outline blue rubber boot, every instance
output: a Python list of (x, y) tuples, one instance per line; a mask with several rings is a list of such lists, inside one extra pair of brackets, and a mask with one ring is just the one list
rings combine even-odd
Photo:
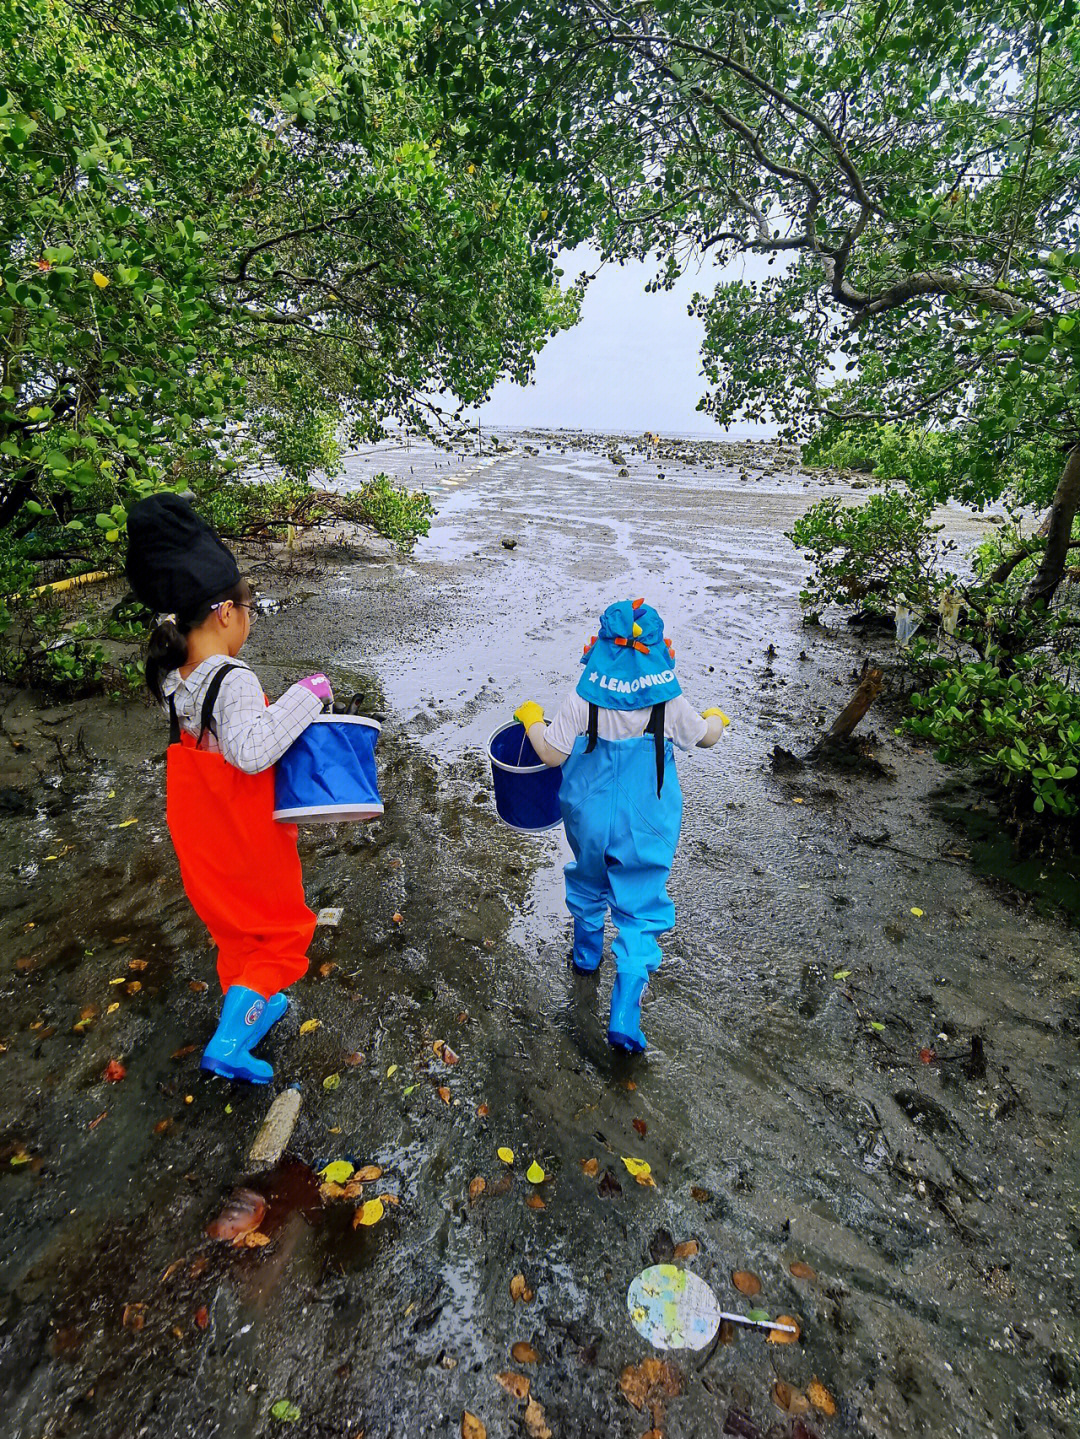
[(290, 1002), (283, 991), (265, 1000), (265, 1008), (260, 1018), (252, 1027), (253, 1036), (247, 1046), (249, 1051), (255, 1048), (270, 1030), (287, 1012)]
[(264, 1023), (267, 1001), (254, 991), (243, 986), (232, 985), (226, 993), (218, 1026), (201, 1058), (200, 1067), (227, 1078), (258, 1084), (268, 1084), (273, 1078), (273, 1069), (269, 1064), (250, 1055), (249, 1048), (270, 1026)]
[(643, 992), (647, 984), (647, 976), (617, 973), (612, 993), (608, 1037), (610, 1045), (635, 1053), (643, 1052), (646, 1048), (646, 1040), (640, 1025), (640, 1005)]
[(572, 955), (573, 968), (580, 974), (593, 974), (599, 969), (602, 959), (604, 940), (604, 931), (602, 926), (598, 929), (591, 929), (584, 926), (580, 920), (574, 919), (574, 941)]

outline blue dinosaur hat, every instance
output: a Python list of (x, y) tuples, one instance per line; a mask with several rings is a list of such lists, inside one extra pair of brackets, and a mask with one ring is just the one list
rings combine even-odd
[(664, 635), (663, 621), (656, 611), (641, 600), (611, 604), (601, 615), (599, 632), (588, 641), (581, 661), (585, 668), (576, 688), (578, 695), (602, 709), (640, 709), (671, 700), (683, 692), (674, 672), (674, 648)]

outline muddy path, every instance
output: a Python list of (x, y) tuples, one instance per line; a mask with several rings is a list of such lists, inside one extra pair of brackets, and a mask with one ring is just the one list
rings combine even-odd
[[(0, 1429), (15, 1436), (458, 1435), (467, 1409), (495, 1435), (743, 1434), (1055, 1435), (1076, 1433), (1080, 1233), (1076, 1062), (1080, 993), (1077, 932), (1014, 891), (975, 875), (955, 813), (988, 814), (986, 800), (875, 720), (883, 776), (815, 771), (775, 777), (765, 761), (775, 743), (798, 751), (843, 702), (866, 647), (798, 627), (799, 559), (782, 535), (821, 485), (768, 457), (708, 470), (626, 456), (626, 477), (604, 455), (531, 441), (482, 464), (412, 452), (395, 467), (438, 497), (433, 533), (408, 564), (332, 551), (255, 577), (287, 604), (258, 625), (249, 656), (270, 691), (317, 666), (387, 717), (381, 747), (382, 823), (303, 837), (310, 902), (344, 909), (340, 926), (316, 931), (310, 974), (267, 1049), (280, 1084), (300, 1083), (304, 1104), (287, 1163), (260, 1183), (270, 1202), (262, 1248), (213, 1244), (204, 1231), (236, 1181), (269, 1095), (201, 1076), (196, 1064), (215, 1015), (212, 956), (181, 892), (162, 817), (162, 724), (144, 708), (35, 715), (10, 700), (4, 712), (5, 778), (24, 796), (0, 822), (4, 898), (0, 1075)], [(634, 589), (667, 617), (686, 693), (733, 716), (724, 745), (680, 761), (687, 815), (672, 884), (679, 920), (644, 1006), (649, 1054), (617, 1061), (604, 1041), (610, 962), (596, 981), (571, 978), (560, 878), (564, 839), (516, 837), (494, 818), (483, 752), (485, 737), (527, 695), (552, 706), (576, 676), (576, 657), (603, 604)], [(700, 1250), (686, 1261), (730, 1307), (796, 1315), (802, 1340), (782, 1348), (745, 1333), (705, 1355), (674, 1354), (678, 1393), (625, 1396), (618, 1377), (650, 1352), (628, 1321), (625, 1290), (640, 1268), (692, 1239)], [(381, 1166), (387, 1216), (373, 1228), (351, 1228), (351, 1206), (320, 1202), (312, 1171), (337, 1158)], [(772, 1397), (778, 1379), (804, 1390), (815, 1376), (836, 1399), (837, 1414), (785, 1415)], [(497, 1373), (527, 1373), (542, 1417), (503, 1390)], [(735, 1268), (760, 1276), (762, 1296), (744, 1300), (729, 1281)], [(656, 1187), (636, 1184), (622, 1157), (647, 1159)], [(533, 1344), (538, 1362), (514, 1363), (514, 1342)], [(352, 464), (354, 478), (387, 463), (371, 455)], [(548, 1177), (535, 1187), (524, 1176), (534, 1158)], [(124, 1064), (122, 1081), (101, 1079), (111, 1058)], [(519, 1273), (533, 1298), (510, 1296)], [(300, 1418), (273, 1417), (287, 1399)]]

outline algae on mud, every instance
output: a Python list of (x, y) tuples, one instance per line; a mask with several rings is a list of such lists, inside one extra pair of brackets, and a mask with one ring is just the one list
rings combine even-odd
[[(198, 1075), (196, 1054), (168, 1057), (211, 1032), (213, 959), (180, 891), (161, 811), (161, 721), (145, 709), (85, 722), (84, 749), (28, 787), (32, 810), (0, 821), (4, 858), (2, 1115), (0, 1375), (8, 1430), (15, 1435), (281, 1432), (271, 1407), (287, 1395), (311, 1430), (399, 1437), (456, 1432), (467, 1409), (495, 1436), (515, 1432), (512, 1402), (497, 1379), (519, 1342), (538, 1353), (530, 1389), (554, 1434), (639, 1434), (643, 1424), (620, 1396), (619, 1375), (647, 1353), (626, 1317), (625, 1291), (665, 1232), (700, 1246), (686, 1261), (732, 1309), (751, 1302), (798, 1318), (801, 1342), (779, 1349), (749, 1335), (724, 1343), (665, 1405), (669, 1439), (718, 1433), (733, 1407), (766, 1432), (777, 1379), (804, 1393), (816, 1377), (840, 1410), (821, 1433), (1068, 1435), (1075, 1407), (1077, 1176), (1072, 1163), (1078, 980), (1075, 931), (974, 875), (930, 800), (944, 772), (891, 733), (877, 740), (888, 775), (773, 776), (765, 759), (776, 742), (798, 750), (840, 706), (860, 644), (800, 630), (795, 600), (802, 574), (783, 532), (820, 484), (764, 451), (753, 466), (655, 465), (631, 454), (622, 479), (604, 451), (553, 445), (545, 454), (503, 453), (484, 469), (411, 455), (414, 477), (437, 493), (438, 519), (410, 562), (302, 559), (291, 583), (314, 593), (259, 625), (249, 656), (269, 691), (319, 666), (344, 690), (366, 689), (387, 716), (380, 752), (383, 822), (303, 839), (309, 900), (344, 910), (339, 927), (318, 929), (293, 1014), (269, 1048), (281, 1082), (300, 1081), (305, 1102), (286, 1166), (255, 1186), (268, 1199), (267, 1246), (210, 1245), (202, 1232), (237, 1183), (268, 1099)], [(604, 1042), (608, 964), (595, 981), (570, 977), (559, 838), (522, 839), (496, 824), (482, 742), (528, 689), (547, 702), (574, 682), (580, 643), (607, 598), (633, 587), (669, 620), (684, 689), (701, 707), (718, 700), (733, 721), (724, 749), (683, 762), (687, 819), (671, 885), (679, 917), (644, 1008), (650, 1054), (624, 1062)], [(314, 1173), (337, 1158), (382, 1168), (363, 1196), (396, 1195), (379, 1225), (352, 1229), (350, 1201), (323, 1206)], [(919, 1056), (968, 1054), (974, 1035), (984, 1040), (985, 1074)], [(543, 1209), (529, 1209), (524, 1171), (535, 1156), (544, 1170)], [(728, 1275), (744, 1268), (761, 1278), (761, 1298), (742, 1302)], [(647, 1159), (655, 1189), (631, 1182), (622, 1155)], [(99, 1080), (113, 1054), (128, 1070), (122, 1084)], [(515, 1273), (535, 1292), (528, 1306), (510, 1298)], [(461, 1059), (449, 1068), (432, 1047), (440, 1039)], [(142, 959), (136, 994), (117, 984)], [(90, 1002), (99, 1016), (72, 1032)]]

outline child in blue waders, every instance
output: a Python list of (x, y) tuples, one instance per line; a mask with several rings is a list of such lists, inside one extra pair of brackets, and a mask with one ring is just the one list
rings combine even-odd
[(582, 677), (547, 725), (540, 705), (528, 700), (515, 711), (537, 756), (548, 766), (565, 766), (558, 796), (573, 859), (565, 868), (566, 902), (574, 921), (573, 965), (578, 972), (595, 973), (601, 962), (607, 911), (618, 931), (613, 947), (617, 973), (612, 995), (608, 1036), (610, 1044), (637, 1053), (647, 1047), (639, 1016), (643, 991), (662, 959), (657, 937), (674, 926), (675, 911), (666, 887), (681, 828), (682, 796), (674, 763), (674, 748), (712, 747), (729, 721), (716, 707), (699, 714), (683, 696), (674, 672), (674, 650), (656, 611), (641, 600), (613, 603), (602, 614), (599, 631), (585, 646)]

